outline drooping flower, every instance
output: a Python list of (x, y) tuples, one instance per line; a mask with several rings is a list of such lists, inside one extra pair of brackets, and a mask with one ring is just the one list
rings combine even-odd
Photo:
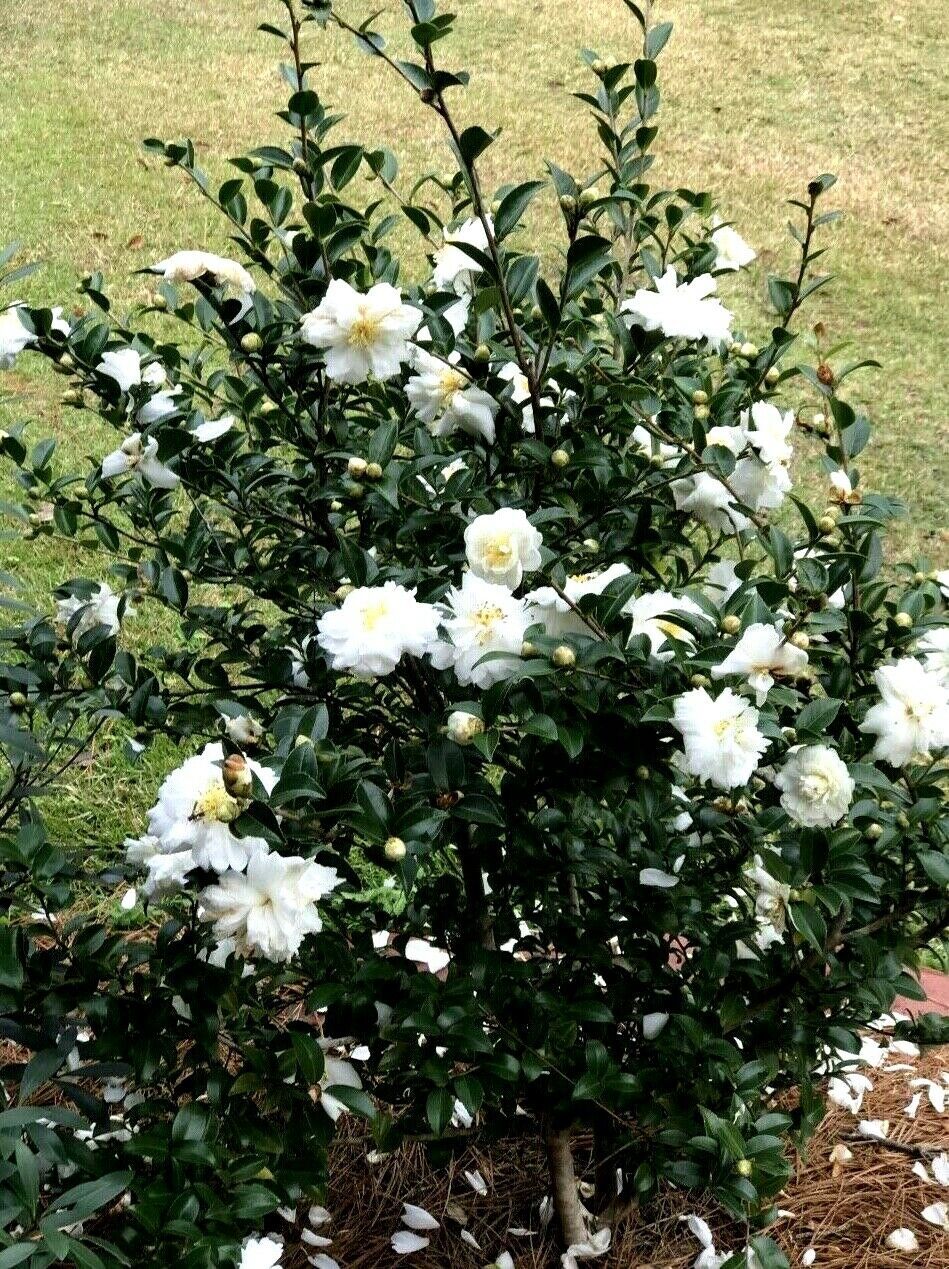
[[(115, 593), (108, 584), (103, 582), (98, 584), (98, 589), (87, 599), (72, 596), (56, 601), (56, 620), (65, 626), (76, 614), (82, 613), (73, 630), (72, 637), (77, 640), (99, 626), (105, 627), (112, 636), (119, 633), (121, 622), (119, 611), (121, 596)], [(132, 613), (130, 609), (126, 607), (126, 614)]]
[(839, 822), (846, 814), (852, 801), (855, 787), (847, 767), (835, 750), (823, 745), (792, 747), (783, 766), (775, 777), (775, 784), (782, 793), (781, 805), (791, 819), (805, 827), (830, 827)]
[[(512, 595), (507, 587), (490, 583), (471, 573), (466, 573), (460, 587), (451, 587), (444, 602), (442, 622), (448, 638), (434, 645), (431, 654), (432, 663), (439, 669), (452, 668), (460, 684), (486, 688), (510, 675), (520, 658), (520, 653), (528, 623), (526, 603)], [(507, 655), (484, 662), (483, 658), (492, 653), (502, 653)]]
[(245, 267), (233, 260), (213, 253), (199, 250), (182, 250), (151, 266), (150, 271), (161, 276), (170, 283), (193, 282), (201, 278), (210, 278), (214, 285), (232, 289), (237, 295), (241, 303), (240, 316), (247, 312), (251, 305), (256, 286), (254, 279)]
[(542, 533), (532, 526), (523, 510), (505, 507), (492, 513), (476, 517), (465, 530), (464, 538), (468, 564), (473, 573), (482, 579), (515, 590), (520, 583), (525, 571), (535, 571), (541, 564)]
[(685, 769), (701, 780), (707, 780), (726, 790), (746, 784), (756, 770), (761, 757), (769, 744), (758, 728), (759, 712), (743, 698), (727, 687), (718, 697), (712, 698), (703, 687), (686, 692), (675, 701), (673, 723), (683, 737), (685, 756)]
[(435, 437), (447, 437), (459, 430), (471, 435), (480, 437), (489, 445), (495, 441), (495, 421), (499, 404), (485, 390), (474, 385), (464, 373), (456, 368), (457, 354), (445, 361), (421, 349), (416, 349), (413, 356), (414, 375), (407, 381), (405, 391), (414, 412)]
[(403, 302), (400, 290), (387, 283), (375, 284), (367, 293), (360, 293), (344, 280), (333, 279), (318, 307), (305, 315), (301, 323), (301, 335), (304, 341), (325, 351), (326, 374), (330, 379), (351, 384), (361, 384), (371, 375), (380, 380), (392, 378), (410, 357), (410, 340), (423, 320), (420, 310)]
[[(764, 865), (762, 855), (755, 855), (751, 866), (745, 870), (745, 875), (754, 890), (756, 930), (752, 939), (759, 951), (765, 951), (773, 945), (782, 942), (787, 928), (787, 909), (791, 895), (790, 887), (774, 878)], [(743, 955), (750, 954), (744, 944), (739, 944), (739, 952)]]
[(675, 621), (674, 614), (678, 612), (689, 614), (700, 619), (707, 619), (705, 614), (695, 602), (684, 596), (676, 596), (662, 590), (639, 595), (625, 606), (624, 611), (632, 617), (630, 638), (644, 635), (648, 639), (651, 653), (665, 659), (671, 658), (674, 654), (673, 648), (667, 646), (669, 639), (685, 644), (690, 647), (694, 646), (694, 636), (687, 627)]
[(529, 592), (525, 598), (529, 608), (529, 625), (542, 622), (548, 635), (554, 637), (565, 635), (590, 635), (590, 628), (570, 604), (576, 605), (585, 595), (601, 595), (612, 582), (630, 572), (629, 567), (621, 563), (616, 563), (603, 570), (567, 576), (563, 588), (563, 596), (551, 587), (542, 587)]
[(784, 635), (780, 624), (754, 623), (746, 628), (737, 644), (723, 661), (711, 669), (711, 676), (717, 679), (740, 674), (755, 692), (757, 705), (762, 705), (777, 676), (793, 677), (808, 666), (807, 652), (790, 643)]
[(926, 668), (917, 658), (904, 658), (875, 671), (874, 679), (881, 696), (881, 701), (871, 707), (861, 725), (861, 730), (877, 736), (872, 755), (896, 766), (904, 766), (949, 744), (949, 685), (935, 671)]
[[(26, 307), (20, 302), (16, 302), (0, 311), (0, 370), (8, 370), (12, 368), (19, 353), (36, 342), (36, 335), (28, 329), (21, 319), (21, 311)], [(52, 310), (53, 318), (52, 329), (60, 333), (69, 335), (70, 330), (69, 323), (62, 318), (62, 309), (58, 307)]]
[(317, 642), (327, 655), (332, 669), (349, 671), (360, 677), (384, 676), (392, 672), (404, 655), (420, 657), (428, 652), (437, 639), (438, 615), (435, 606), (417, 601), (413, 592), (390, 580), (380, 586), (360, 587), (349, 593), (339, 608), (328, 611), (317, 624)]
[[(479, 217), (467, 219), (457, 230), (443, 230), (444, 245), (434, 253), (433, 283), (440, 290), (454, 290), (460, 295), (472, 292), (475, 277), (482, 271), (476, 260), (456, 244), (465, 243), (484, 253), (488, 252), (488, 237), (483, 223)], [(488, 223), (493, 226), (492, 219), (488, 216)]]
[(674, 267), (670, 265), (662, 277), (656, 280), (655, 289), (640, 289), (622, 303), (620, 311), (627, 315), (630, 323), (641, 326), (648, 331), (661, 331), (666, 337), (707, 341), (717, 347), (729, 340), (733, 316), (714, 295), (717, 285), (714, 276), (707, 274), (680, 284)]
[(756, 253), (732, 226), (721, 222), (717, 214), (712, 221), (711, 241), (716, 249), (715, 269), (735, 271), (750, 264), (756, 257)]
[[(190, 850), (198, 867), (219, 872), (243, 869), (251, 857), (267, 850), (266, 843), (262, 838), (251, 836), (237, 837), (229, 828), (241, 811), (240, 801), (226, 787), (223, 766), (224, 755), (221, 743), (212, 743), (169, 774), (159, 789), (157, 802), (148, 814), (148, 832), (160, 841), (163, 854)], [(269, 793), (278, 778), (273, 771), (247, 759), (246, 765)]]
[(122, 392), (126, 392), (132, 387), (142, 383), (142, 370), (140, 354), (133, 348), (125, 347), (106, 351), (95, 368), (98, 373), (114, 380)]
[(168, 490), (176, 488), (180, 482), (180, 476), (158, 460), (158, 441), (154, 438), (143, 438), (141, 433), (135, 431), (123, 441), (120, 447), (106, 456), (101, 465), (101, 475), (107, 479), (128, 473), (137, 474), (147, 483), (159, 488)]
[(261, 957), (276, 962), (288, 961), (297, 953), (306, 935), (320, 931), (323, 925), (315, 903), (334, 889), (342, 880), (335, 871), (297, 856), (285, 857), (265, 848), (248, 860), (246, 873), (230, 870), (222, 873), (217, 883), (206, 888), (200, 894), (203, 920), (213, 924), (214, 935), (218, 940), (235, 939), (237, 954), (250, 959)]
[(280, 1264), (284, 1249), (283, 1243), (268, 1236), (257, 1238), (250, 1238), (243, 1245), (238, 1269), (273, 1269)]

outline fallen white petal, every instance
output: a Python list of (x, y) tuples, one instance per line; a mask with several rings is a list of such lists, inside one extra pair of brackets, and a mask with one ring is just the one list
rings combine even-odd
[(903, 1114), (912, 1119), (916, 1118), (922, 1099), (922, 1093), (917, 1092), (912, 1097), (909, 1103), (903, 1108)]
[(892, 1250), (909, 1252), (918, 1250), (919, 1244), (913, 1231), (904, 1227), (893, 1230), (886, 1238), (885, 1243), (886, 1247)]
[(801, 1262), (803, 1266), (807, 1267), (813, 1265), (817, 1258), (817, 1251), (813, 1248), (808, 1248), (802, 1255)]
[(402, 1221), (407, 1228), (417, 1231), (432, 1231), (441, 1228), (439, 1223), (425, 1208), (404, 1202)]
[(488, 1192), (488, 1187), (486, 1182), (480, 1171), (465, 1171), (464, 1176), (471, 1188), (482, 1197), (486, 1196)]
[(400, 1255), (412, 1254), (426, 1248), (429, 1244), (430, 1240), (408, 1230), (400, 1230), (392, 1236), (391, 1243), (393, 1251)]
[(124, 895), (121, 901), (120, 906), (123, 911), (131, 911), (136, 905), (138, 896), (136, 888), (130, 888)]
[(662, 1031), (668, 1022), (670, 1014), (662, 1012), (655, 1012), (644, 1015), (643, 1020), (643, 1032), (644, 1038), (648, 1041), (655, 1039)]
[(869, 1138), (881, 1139), (886, 1139), (888, 1134), (890, 1125), (888, 1120), (861, 1120), (858, 1125), (858, 1133)]
[(935, 1226), (949, 1230), (949, 1205), (945, 1202), (937, 1202), (925, 1208), (921, 1214), (923, 1219)]
[(475, 1238), (468, 1230), (462, 1229), (460, 1232), (460, 1236), (461, 1240), (474, 1249), (480, 1251), (480, 1246)]

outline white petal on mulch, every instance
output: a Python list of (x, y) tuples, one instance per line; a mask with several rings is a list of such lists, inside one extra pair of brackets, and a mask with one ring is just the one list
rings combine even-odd
[(561, 1258), (562, 1269), (577, 1269), (578, 1262), (597, 1258), (605, 1254), (609, 1249), (611, 1241), (611, 1231), (608, 1226), (591, 1235), (582, 1243), (571, 1245)]
[(460, 1232), (460, 1239), (475, 1250), (480, 1251), (481, 1249), (479, 1244), (474, 1236), (469, 1231), (462, 1229)]
[(310, 1265), (317, 1269), (340, 1269), (338, 1262), (330, 1256), (323, 1253), (318, 1253), (317, 1255), (307, 1258)]
[(138, 897), (136, 888), (131, 888), (123, 895), (120, 906), (123, 911), (131, 911), (136, 905)]
[(893, 1230), (886, 1238), (884, 1243), (889, 1250), (910, 1252), (918, 1250), (919, 1246), (917, 1238), (911, 1229), (903, 1227)]
[(912, 1173), (927, 1184), (933, 1183), (923, 1161), (916, 1161), (912, 1168)]
[(314, 1205), (309, 1208), (307, 1216), (308, 1223), (315, 1228), (330, 1222), (332, 1218), (330, 1212), (324, 1207), (320, 1205)]
[(888, 1120), (861, 1120), (858, 1125), (858, 1132), (863, 1136), (874, 1139), (885, 1140), (888, 1136), (890, 1124)]
[(408, 1203), (404, 1203), (402, 1220), (404, 1225), (410, 1230), (421, 1231), (433, 1231), (440, 1229), (440, 1224), (425, 1208)]
[(909, 1087), (924, 1089), (931, 1105), (936, 1112), (942, 1115), (945, 1111), (947, 1090), (944, 1086), (928, 1079), (920, 1078), (909, 1081)]
[(949, 1153), (944, 1151), (931, 1160), (931, 1164), (934, 1178), (941, 1186), (949, 1186)]
[(400, 1255), (409, 1255), (422, 1250), (429, 1245), (430, 1240), (409, 1230), (400, 1230), (392, 1236), (391, 1243), (393, 1251)]
[(809, 1248), (802, 1253), (801, 1263), (805, 1268), (805, 1269), (814, 1264), (817, 1258), (817, 1251), (813, 1248)]
[(921, 1215), (924, 1220), (933, 1225), (949, 1231), (949, 1205), (945, 1202), (937, 1202), (923, 1209)]
[(465, 1171), (464, 1176), (467, 1182), (476, 1193), (484, 1198), (488, 1193), (488, 1186), (480, 1171)]
[(911, 1098), (910, 1102), (904, 1107), (903, 1112), (905, 1116), (915, 1120), (922, 1100), (922, 1092), (916, 1092)]
[(705, 1249), (713, 1246), (713, 1235), (710, 1227), (704, 1219), (694, 1213), (679, 1218), (687, 1224), (689, 1230)]
[(301, 1234), (301, 1241), (311, 1247), (320, 1248), (325, 1248), (331, 1246), (333, 1241), (331, 1238), (317, 1234), (310, 1230), (303, 1230)]

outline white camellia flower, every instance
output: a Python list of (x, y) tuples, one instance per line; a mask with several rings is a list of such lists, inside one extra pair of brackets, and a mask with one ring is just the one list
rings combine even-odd
[[(519, 660), (528, 620), (526, 602), (513, 596), (508, 588), (487, 582), (472, 573), (466, 573), (460, 587), (452, 587), (447, 594), (443, 608), (442, 623), (450, 640), (437, 643), (431, 651), (432, 663), (439, 669), (452, 668), (459, 683), (485, 688), (508, 677)], [(493, 653), (508, 654), (482, 663), (483, 658)]]
[(197, 866), (193, 853), (190, 849), (163, 851), (160, 839), (151, 834), (146, 834), (136, 839), (131, 838), (125, 839), (126, 857), (128, 862), (145, 868), (147, 874), (141, 889), (148, 899), (177, 892), (184, 888), (190, 874)]
[(454, 353), (447, 362), (421, 349), (416, 349), (413, 355), (414, 375), (408, 379), (405, 387), (406, 395), (416, 416), (426, 425), (434, 437), (447, 437), (459, 430), (473, 436), (480, 437), (489, 445), (495, 441), (495, 421), (499, 407), (497, 401), (484, 390), (476, 386), (455, 364), (460, 358)]
[(673, 724), (682, 734), (685, 753), (685, 769), (693, 775), (726, 790), (747, 784), (757, 768), (760, 758), (768, 746), (768, 741), (758, 729), (759, 712), (743, 698), (727, 688), (715, 699), (703, 688), (696, 688), (677, 698), (674, 707)]
[(661, 331), (666, 337), (706, 341), (717, 347), (729, 340), (733, 316), (714, 295), (717, 285), (714, 276), (707, 274), (680, 284), (674, 267), (670, 265), (662, 277), (656, 280), (655, 290), (640, 289), (622, 303), (621, 312), (627, 315), (630, 324), (641, 326), (648, 331)]
[(808, 666), (808, 653), (789, 642), (784, 635), (780, 624), (754, 623), (746, 628), (737, 644), (723, 661), (711, 669), (711, 676), (716, 679), (740, 674), (755, 692), (757, 705), (762, 705), (777, 677), (793, 677)]
[(377, 677), (391, 673), (404, 655), (420, 657), (428, 652), (438, 638), (438, 613), (433, 605), (420, 603), (413, 592), (392, 581), (386, 581), (382, 586), (360, 587), (349, 593), (339, 608), (328, 611), (317, 624), (317, 642), (327, 655), (331, 668), (338, 671), (349, 671), (360, 677)]
[(831, 827), (845, 816), (852, 802), (855, 787), (846, 765), (834, 750), (824, 745), (792, 747), (783, 766), (775, 777), (775, 784), (781, 792), (781, 805), (792, 820), (805, 827)]
[(380, 380), (386, 380), (398, 374), (402, 364), (410, 359), (410, 339), (417, 331), (422, 319), (420, 310), (403, 302), (400, 290), (387, 283), (376, 284), (363, 294), (344, 281), (334, 278), (319, 306), (305, 315), (301, 323), (301, 335), (304, 341), (325, 351), (326, 374), (330, 379), (351, 384), (361, 384), (371, 375)]
[(118, 385), (121, 391), (125, 392), (142, 382), (142, 370), (140, 354), (134, 349), (126, 347), (105, 352), (95, 368), (98, 373), (113, 379)]
[[(476, 261), (456, 244), (465, 243), (484, 253), (488, 253), (488, 236), (480, 218), (474, 217), (466, 221), (456, 230), (443, 230), (444, 245), (434, 253), (433, 283), (440, 290), (455, 290), (460, 296), (472, 291), (475, 277), (482, 271)], [(489, 215), (486, 220), (493, 227), (493, 223)]]
[(169, 417), (177, 411), (178, 407), (176, 399), (181, 394), (181, 389), (178, 385), (166, 388), (162, 388), (151, 396), (136, 412), (136, 420), (143, 428)]
[(282, 1242), (266, 1236), (258, 1238), (250, 1238), (244, 1243), (241, 1253), (238, 1269), (273, 1269), (280, 1264), (284, 1249)]
[[(745, 870), (745, 875), (755, 891), (755, 916), (757, 928), (754, 937), (754, 942), (759, 951), (765, 951), (773, 945), (782, 942), (787, 926), (787, 907), (790, 900), (790, 887), (774, 878), (765, 867), (763, 857), (755, 855), (751, 866)], [(738, 943), (739, 954), (746, 956), (750, 954), (744, 944)]]
[(712, 220), (711, 242), (716, 248), (715, 269), (736, 271), (748, 265), (756, 259), (756, 253), (732, 226), (721, 222), (717, 214)]
[[(37, 341), (35, 334), (26, 327), (21, 319), (20, 312), (25, 306), (19, 301), (0, 311), (0, 369), (7, 370), (12, 368), (19, 353)], [(53, 318), (52, 329), (63, 334), (70, 334), (70, 324), (61, 317), (62, 309), (58, 307), (52, 310)]]
[(255, 281), (246, 268), (236, 261), (213, 253), (199, 250), (182, 250), (151, 266), (150, 271), (161, 276), (170, 283), (193, 282), (201, 278), (210, 278), (214, 285), (231, 289), (236, 292), (241, 302), (239, 318), (250, 308), (256, 287)]
[(526, 595), (525, 600), (529, 607), (529, 624), (542, 623), (547, 634), (552, 637), (567, 635), (590, 635), (590, 628), (570, 605), (578, 603), (585, 595), (601, 595), (614, 580), (630, 573), (629, 566), (617, 562), (604, 570), (568, 576), (562, 589), (565, 598), (551, 587), (537, 588)]
[[(78, 613), (82, 614), (73, 631), (72, 639), (77, 640), (98, 626), (104, 626), (112, 636), (118, 634), (120, 627), (119, 607), (121, 596), (112, 591), (108, 584), (103, 582), (88, 600), (72, 596), (56, 601), (56, 620), (65, 626)], [(125, 612), (130, 615), (132, 611), (128, 606)]]
[(876, 670), (874, 679), (882, 699), (869, 709), (860, 730), (877, 736), (872, 755), (896, 766), (904, 766), (949, 744), (949, 685), (935, 672), (924, 667), (917, 658), (905, 658)]
[(921, 655), (922, 662), (926, 670), (935, 674), (945, 682), (949, 682), (949, 626), (941, 626), (928, 631), (917, 641), (916, 652)]
[(741, 422), (749, 443), (766, 465), (789, 463), (793, 455), (793, 448), (788, 440), (793, 431), (795, 418), (793, 411), (782, 412), (770, 402), (758, 401), (753, 404), (750, 410), (742, 413)]
[(706, 613), (693, 601), (686, 596), (676, 596), (664, 591), (655, 591), (639, 595), (625, 606), (624, 611), (632, 617), (630, 638), (645, 635), (649, 642), (651, 653), (667, 660), (674, 655), (674, 650), (666, 645), (670, 639), (694, 647), (695, 638), (687, 627), (676, 622), (673, 615), (677, 612), (686, 613), (707, 621)]
[(718, 531), (726, 533), (739, 532), (749, 526), (749, 518), (739, 510), (734, 496), (721, 480), (709, 472), (697, 472), (689, 476), (674, 480), (670, 486), (677, 509), (693, 515), (702, 523)]
[(323, 925), (315, 903), (334, 889), (342, 881), (336, 871), (297, 856), (285, 857), (265, 849), (249, 858), (246, 872), (228, 871), (222, 874), (217, 883), (201, 890), (202, 920), (212, 924), (216, 939), (235, 939), (237, 954), (250, 959), (261, 957), (274, 962), (284, 962), (293, 958), (307, 934), (319, 932)]
[(525, 571), (535, 571), (541, 564), (542, 534), (532, 526), (523, 510), (505, 507), (493, 513), (476, 517), (467, 527), (464, 534), (467, 562), (472, 572), (483, 580), (515, 590), (519, 585)]
[(137, 474), (147, 483), (155, 487), (168, 490), (176, 488), (180, 482), (180, 476), (157, 459), (158, 443), (155, 438), (143, 439), (141, 433), (135, 432), (125, 439), (119, 448), (107, 455), (101, 464), (101, 475), (107, 479), (128, 473)]
[[(224, 754), (220, 742), (206, 745), (202, 752), (189, 758), (167, 777), (159, 789), (157, 802), (148, 814), (148, 832), (160, 841), (163, 854), (190, 849), (198, 867), (219, 872), (243, 869), (250, 858), (267, 850), (265, 840), (254, 836), (235, 837), (229, 826), (241, 812), (240, 802), (226, 789), (222, 765)], [(248, 759), (245, 764), (269, 793), (278, 779), (274, 772)]]

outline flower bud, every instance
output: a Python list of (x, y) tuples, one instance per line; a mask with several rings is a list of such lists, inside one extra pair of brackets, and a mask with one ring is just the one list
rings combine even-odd
[(22, 709), (27, 703), (27, 697), (23, 692), (19, 691), (10, 692), (9, 701), (11, 709)]
[(651, 773), (649, 768), (645, 765), (641, 765), (636, 768), (635, 772), (636, 778), (642, 781), (647, 781), (650, 777)]
[(82, 390), (78, 388), (72, 388), (65, 391), (61, 394), (60, 401), (63, 406), (81, 406), (83, 403), (83, 397)]
[(759, 348), (753, 343), (749, 342), (745, 342), (740, 345), (739, 353), (741, 357), (750, 360), (756, 358), (759, 353)]
[(792, 743), (797, 740), (797, 733), (795, 728), (791, 726), (785, 726), (781, 728), (783, 737), (788, 741)]
[(704, 390), (698, 389), (692, 392), (692, 402), (696, 405), (706, 405), (709, 399), (708, 395)]
[(431, 105), (435, 100), (435, 93), (433, 89), (429, 88), (424, 88), (419, 92), (420, 99), (424, 104)]
[(157, 292), (152, 295), (150, 302), (152, 307), (162, 311), (166, 310), (168, 306), (168, 302), (164, 294)]
[(810, 645), (810, 640), (808, 635), (802, 631), (798, 631), (793, 634), (789, 641), (794, 647), (803, 650), (807, 650)]
[(602, 59), (596, 58), (590, 64), (590, 68), (594, 74), (601, 76), (605, 74), (608, 68), (607, 64)]
[(260, 335), (255, 332), (248, 332), (240, 339), (240, 346), (243, 351), (250, 354), (258, 352), (263, 348), (263, 341)]
[(351, 498), (358, 500), (364, 496), (365, 492), (365, 487), (360, 483), (356, 481), (352, 481), (346, 486), (346, 491)]
[(649, 462), (653, 467), (660, 468), (665, 466), (667, 459), (660, 453), (652, 453), (649, 458)]
[(233, 798), (246, 799), (251, 796), (252, 786), (252, 774), (245, 758), (238, 754), (231, 754), (224, 761), (222, 767), (222, 773), (225, 789)]
[(896, 626), (901, 629), (911, 629), (914, 623), (913, 618), (910, 613), (903, 611), (898, 611), (895, 615), (893, 619)]
[(878, 840), (883, 834), (883, 826), (876, 822), (872, 822), (867, 827), (865, 831), (866, 837), (871, 840)]
[(742, 345), (738, 341), (734, 341), (729, 344), (728, 349), (729, 353), (736, 356), (740, 354)]
[(366, 478), (372, 480), (377, 480), (381, 479), (384, 473), (381, 465), (376, 462), (371, 462), (367, 464), (365, 474)]
[(523, 641), (520, 651), (521, 658), (529, 658), (537, 655), (538, 651), (537, 647), (529, 641)]
[(405, 842), (401, 838), (394, 836), (390, 836), (386, 841), (383, 848), (385, 856), (390, 862), (398, 862), (405, 858), (407, 852)]
[(902, 811), (897, 814), (896, 820), (897, 824), (901, 829), (906, 830), (910, 828), (910, 821), (905, 812)]
[(260, 408), (260, 413), (265, 416), (271, 415), (279, 411), (280, 407), (278, 403), (267, 398), (262, 404)]
[(920, 571), (915, 571), (913, 580), (918, 585), (925, 583), (928, 579), (927, 574)]
[(304, 176), (309, 174), (309, 167), (305, 160), (299, 156), (294, 159), (292, 166), (294, 171), (297, 175)]
[(465, 711), (453, 711), (449, 716), (447, 723), (447, 733), (450, 739), (460, 745), (467, 745), (478, 735), (483, 734), (485, 730), (485, 725), (482, 719)]
[(57, 363), (62, 369), (67, 370), (74, 368), (75, 364), (74, 358), (68, 353), (63, 353)]
[(708, 406), (700, 404), (695, 406), (694, 411), (695, 420), (702, 422), (709, 418), (710, 412)]
[(825, 362), (821, 362), (817, 368), (817, 377), (820, 383), (826, 386), (832, 386), (835, 381), (834, 373), (831, 367)]
[(482, 343), (476, 347), (474, 354), (475, 361), (482, 363), (486, 363), (490, 361), (491, 353), (490, 347), (486, 344)]
[(837, 526), (836, 518), (825, 514), (818, 521), (818, 527), (821, 533), (826, 535), (834, 532)]
[(598, 553), (600, 549), (600, 544), (598, 540), (593, 538), (588, 538), (583, 540), (582, 545), (585, 551), (592, 554)]
[(560, 668), (572, 668), (576, 663), (576, 655), (573, 649), (568, 645), (559, 645), (554, 650), (552, 654), (552, 660), (555, 665)]
[(536, 304), (531, 307), (530, 313), (531, 317), (536, 321), (541, 319), (543, 316), (543, 312), (539, 305)]
[(311, 737), (301, 734), (295, 738), (294, 745), (295, 748), (300, 748), (306, 745), (312, 745), (312, 741)]
[(581, 190), (579, 196), (579, 202), (581, 207), (587, 207), (596, 201), (601, 197), (600, 191), (594, 186)]
[(764, 382), (770, 386), (774, 386), (778, 381), (780, 377), (780, 370), (776, 367), (772, 366), (766, 373)]
[(363, 477), (366, 473), (368, 465), (366, 461), (362, 458), (357, 456), (349, 457), (347, 464), (347, 471), (349, 475), (356, 479)]
[(742, 1158), (736, 1162), (736, 1172), (742, 1177), (746, 1178), (752, 1175), (753, 1170), (753, 1166), (750, 1160)]
[(707, 688), (710, 684), (711, 680), (705, 675), (700, 673), (696, 673), (690, 676), (690, 684), (696, 688)]
[(333, 499), (330, 504), (330, 510), (337, 513), (343, 510), (343, 503), (337, 499)]
[(564, 195), (560, 197), (559, 202), (562, 211), (569, 214), (576, 211), (577, 205), (577, 200), (571, 195)]
[(728, 614), (721, 620), (721, 630), (727, 634), (735, 634), (741, 629), (741, 620), (736, 614)]
[(551, 461), (553, 465), (559, 468), (564, 468), (569, 465), (570, 460), (570, 456), (568, 452), (562, 448), (558, 448), (553, 451), (551, 455)]
[(334, 593), (334, 596), (338, 601), (343, 602), (354, 589), (353, 585), (346, 583), (344, 583), (337, 588)]

